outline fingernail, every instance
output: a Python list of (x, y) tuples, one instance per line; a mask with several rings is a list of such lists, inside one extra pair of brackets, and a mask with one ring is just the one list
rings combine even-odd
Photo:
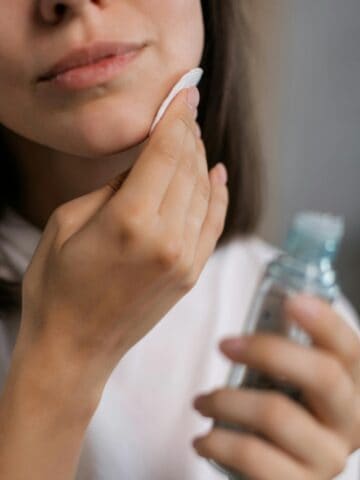
[(199, 91), (197, 87), (192, 87), (188, 89), (187, 90), (187, 101), (190, 106), (192, 109), (196, 109), (198, 106), (200, 102), (200, 95)]
[(216, 176), (217, 178), (222, 184), (226, 184), (228, 179), (227, 172), (225, 165), (223, 163), (219, 163), (216, 168)]
[(245, 350), (248, 344), (248, 340), (242, 337), (238, 338), (234, 338), (226, 339), (220, 342), (220, 348), (230, 353), (237, 353), (243, 350)]

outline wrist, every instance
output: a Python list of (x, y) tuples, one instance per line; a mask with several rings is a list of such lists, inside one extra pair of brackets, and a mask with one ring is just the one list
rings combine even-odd
[(101, 399), (104, 384), (98, 384), (90, 377), (85, 365), (79, 359), (69, 355), (65, 351), (59, 352), (59, 345), (55, 347), (49, 343), (43, 342), (25, 346), (18, 337), (13, 353), (9, 372), (4, 388), (21, 401), (27, 399), (31, 404), (31, 408), (38, 409), (45, 408), (57, 412), (59, 418), (66, 419), (74, 426), (75, 424), (86, 427), (94, 413)]

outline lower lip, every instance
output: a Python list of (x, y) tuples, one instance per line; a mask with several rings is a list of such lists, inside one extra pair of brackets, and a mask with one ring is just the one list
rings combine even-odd
[(116, 75), (120, 72), (133, 60), (137, 57), (142, 49), (142, 48), (126, 53), (128, 54), (105, 58), (95, 63), (71, 69), (54, 77), (51, 79), (45, 82), (67, 90), (80, 90), (92, 87), (111, 80)]

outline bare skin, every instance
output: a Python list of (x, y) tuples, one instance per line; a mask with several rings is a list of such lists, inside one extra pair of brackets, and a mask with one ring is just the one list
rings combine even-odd
[[(21, 1), (0, 3), (0, 119), (3, 137), (19, 162), (23, 191), (16, 208), (23, 216), (44, 231), (23, 279), (21, 323), (7, 378), (0, 397), (0, 477), (9, 480), (37, 479), (69, 480), (75, 477), (84, 434), (101, 398), (103, 389), (114, 367), (132, 346), (148, 332), (195, 284), (223, 230), (228, 202), (227, 186), (216, 180), (216, 169), (208, 171), (205, 147), (196, 132), (195, 110), (186, 104), (186, 90), (178, 94), (149, 139), (149, 128), (162, 101), (183, 73), (199, 65), (204, 45), (204, 33), (200, 0), (133, 0), (61, 1), (63, 14), (56, 18), (53, 0)], [(66, 52), (93, 40), (147, 41), (140, 60), (112, 81), (84, 91), (71, 94), (39, 86), (38, 77)], [(131, 171), (116, 193), (107, 183), (130, 167)]]
[[(82, 437), (101, 397), (103, 389), (114, 367), (134, 344), (138, 341), (195, 285), (223, 230), (228, 202), (228, 192), (225, 184), (216, 179), (216, 167), (208, 173), (205, 148), (197, 134), (194, 113), (186, 104), (186, 89), (177, 95), (154, 132), (147, 147), (142, 153), (119, 190), (115, 193), (109, 185), (61, 205), (51, 216), (23, 280), (23, 305), (20, 329), (16, 343), (10, 371), (0, 403), (0, 421), (3, 437), (0, 446), (0, 476), (11, 480), (27, 478), (29, 464), (35, 478), (71, 479), (75, 473)], [(30, 400), (18, 410), (19, 400), (25, 397)], [(48, 441), (54, 434), (55, 442)]]
[[(116, 175), (134, 164), (147, 143), (149, 129), (159, 107), (173, 86), (184, 73), (199, 65), (204, 47), (204, 27), (200, 0), (120, 0), (64, 0), (57, 2), (53, 0), (22, 0), (15, 2), (0, 2), (0, 116), (1, 133), (17, 157), (22, 177), (22, 196), (15, 208), (27, 219), (43, 230), (52, 212), (61, 204), (100, 187)], [(144, 43), (144, 47), (140, 56), (121, 73), (110, 81), (85, 90), (66, 92), (40, 84), (37, 80), (60, 58), (75, 48), (99, 40)], [(62, 4), (63, 14), (59, 13)]]

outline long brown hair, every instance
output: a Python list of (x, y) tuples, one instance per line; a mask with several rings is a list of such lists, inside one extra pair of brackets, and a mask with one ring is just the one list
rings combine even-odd
[[(262, 210), (263, 191), (261, 153), (250, 80), (251, 30), (251, 16), (246, 15), (245, 0), (202, 0), (202, 4), (205, 32), (205, 44), (200, 66), (205, 70), (199, 86), (201, 97), (198, 119), (207, 153), (209, 170), (220, 160), (226, 165), (228, 172), (229, 206), (224, 229), (216, 248), (223, 245), (236, 235), (247, 235), (254, 232), (260, 221)], [(7, 204), (14, 204), (14, 200), (21, 195), (20, 175), (16, 170), (16, 160), (2, 142), (0, 148), (1, 175), (0, 180), (0, 221)], [(0, 309), (7, 312), (21, 307), (21, 282), (11, 282), (0, 279)]]

